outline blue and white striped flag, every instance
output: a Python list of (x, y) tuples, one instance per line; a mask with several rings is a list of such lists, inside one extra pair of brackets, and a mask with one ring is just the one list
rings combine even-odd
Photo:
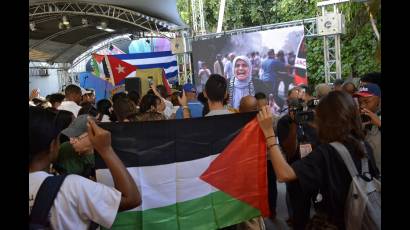
[(135, 66), (139, 69), (162, 68), (164, 69), (166, 75), (166, 79), (171, 83), (175, 82), (177, 81), (178, 71), (177, 60), (176, 56), (171, 53), (171, 51), (165, 51), (161, 52), (142, 53), (134, 54), (128, 54), (112, 55), (123, 61)]

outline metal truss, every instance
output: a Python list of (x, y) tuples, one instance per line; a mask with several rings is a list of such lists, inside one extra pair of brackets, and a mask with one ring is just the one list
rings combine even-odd
[(317, 36), (316, 19), (317, 18), (310, 18), (302, 20), (298, 20), (287, 22), (271, 24), (246, 28), (231, 30), (219, 33), (213, 33), (202, 35), (195, 36), (189, 39), (194, 40), (204, 40), (212, 38), (219, 37), (225, 35), (231, 35), (245, 33), (261, 31), (266, 30), (283, 28), (297, 26), (304, 26), (305, 36), (308, 37), (313, 37)]
[(205, 27), (205, 23), (203, 5), (203, 1), (201, 0), (191, 0), (192, 16), (192, 22), (193, 30), (194, 34), (197, 34), (202, 35), (206, 33)]
[(35, 43), (29, 47), (29, 49), (33, 49), (45, 42), (52, 39), (67, 33), (70, 32), (81, 29), (88, 27), (95, 26), (90, 24), (88, 25), (83, 25), (77, 26), (64, 30), (62, 30), (47, 37)]
[(38, 17), (52, 16), (56, 14), (60, 15), (63, 14), (86, 15), (101, 17), (121, 21), (166, 37), (167, 36), (161, 34), (162, 31), (167, 31), (177, 25), (173, 24), (141, 13), (115, 6), (102, 4), (78, 1), (53, 1), (49, 2), (41, 2), (29, 5), (29, 17), (31, 22)]
[(335, 35), (331, 36), (325, 36), (323, 39), (324, 44), (325, 74), (325, 83), (329, 83), (336, 79), (341, 79), (341, 67), (340, 46), (340, 35)]
[(68, 63), (55, 63), (51, 64), (46, 62), (40, 62), (30, 61), (29, 64), (29, 68), (40, 69), (66, 69), (70, 68), (71, 65)]
[(87, 40), (102, 36), (108, 34), (108, 32), (103, 32), (85, 38), (80, 40), (61, 51), (52, 57), (52, 58), (48, 61), (52, 63), (56, 60), (66, 52), (68, 51), (77, 45), (81, 44), (83, 42), (87, 41)]
[(128, 33), (127, 35), (116, 35), (113, 37), (107, 39), (93, 47), (92, 47), (88, 50), (79, 56), (75, 59), (74, 60), (72, 64), (72, 69), (75, 69), (76, 66), (81, 63), (85, 60), (90, 57), (92, 53), (95, 53), (101, 50), (110, 46), (111, 45), (116, 45), (116, 43), (120, 43), (122, 41), (130, 40)]
[[(341, 79), (341, 74), (342, 70), (341, 65), (341, 56), (340, 33), (335, 35), (329, 35), (323, 37), (324, 58), (325, 74), (325, 83), (329, 83), (337, 79)], [(349, 2), (349, 0), (328, 0), (317, 3), (317, 6), (321, 8), (322, 16), (324, 16), (329, 13), (339, 13), (338, 4), (346, 2)]]

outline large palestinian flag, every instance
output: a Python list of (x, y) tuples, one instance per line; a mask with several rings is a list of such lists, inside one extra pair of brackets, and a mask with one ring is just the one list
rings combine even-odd
[[(216, 229), (236, 224), (260, 215), (265, 216), (269, 215), (267, 191), (266, 161), (266, 149), (265, 140), (257, 122), (254, 113), (249, 113), (180, 120), (125, 123), (102, 123), (102, 127), (111, 131), (113, 148), (128, 169), (140, 190), (142, 197), (142, 205), (134, 210), (119, 213), (111, 229), (132, 229), (161, 230), (183, 229), (190, 230), (197, 229), (202, 230)], [(98, 181), (113, 187), (113, 180), (103, 161), (97, 157), (96, 162), (97, 169), (96, 174)]]

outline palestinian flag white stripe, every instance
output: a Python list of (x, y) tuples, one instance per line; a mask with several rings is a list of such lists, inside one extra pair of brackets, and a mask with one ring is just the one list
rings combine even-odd
[[(199, 178), (209, 166), (209, 164), (219, 155), (213, 155), (207, 157), (190, 161), (153, 166), (137, 167), (131, 167), (127, 168), (137, 185), (141, 193), (143, 202), (141, 206), (132, 210), (144, 210), (166, 206), (181, 202), (198, 198), (219, 190)], [(100, 169), (96, 171), (97, 181), (112, 187), (114, 187), (114, 184), (112, 176), (108, 169)]]

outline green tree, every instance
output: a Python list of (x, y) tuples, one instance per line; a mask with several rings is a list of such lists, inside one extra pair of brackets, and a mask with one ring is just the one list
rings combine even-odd
[[(341, 36), (341, 47), (342, 77), (347, 78), (352, 76), (356, 77), (368, 72), (376, 71), (380, 71), (380, 43), (376, 38), (375, 33), (370, 20), (370, 12), (376, 23), (376, 27), (380, 29), (380, 0), (371, 0), (367, 5), (363, 3), (347, 3), (340, 6), (341, 11), (346, 17), (346, 34)], [(230, 30), (262, 25), (303, 19), (315, 17), (321, 14), (320, 10), (316, 5), (319, 0), (233, 0), (226, 0), (225, 12), (223, 26), (223, 30)], [(313, 84), (320, 82), (324, 82), (324, 76), (323, 39), (319, 37), (306, 39), (308, 72), (309, 82)], [(219, 9), (220, 0), (204, 0), (204, 9), (207, 33), (212, 33), (216, 31)], [(178, 8), (183, 19), (187, 24), (191, 25), (190, 18), (191, 18), (190, 7), (190, 0), (178, 0)]]

